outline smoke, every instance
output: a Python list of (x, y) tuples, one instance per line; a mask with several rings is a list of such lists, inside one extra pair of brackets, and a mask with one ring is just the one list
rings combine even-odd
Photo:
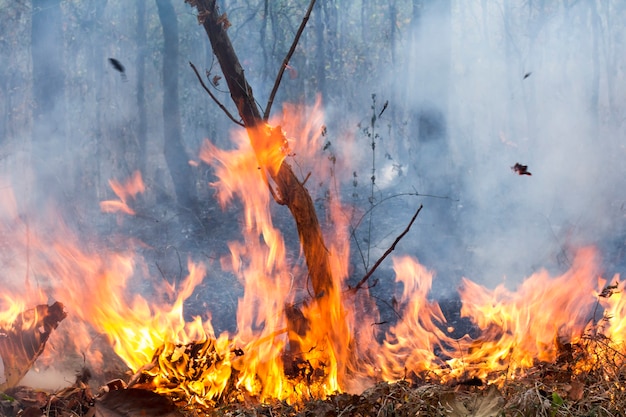
[[(541, 268), (561, 270), (568, 268), (572, 249), (584, 245), (602, 246), (608, 276), (624, 265), (620, 255), (625, 228), (623, 148), (620, 144), (619, 123), (611, 123), (610, 116), (609, 89), (621, 86), (614, 80), (611, 86), (608, 78), (616, 69), (606, 63), (615, 61), (604, 48), (596, 58), (593, 36), (601, 37), (600, 42), (611, 42), (606, 33), (589, 33), (594, 5), (583, 2), (568, 9), (546, 4), (542, 10), (506, 5), (465, 2), (448, 12), (425, 7), (420, 18), (424, 25), (413, 29), (398, 50), (407, 57), (394, 74), (397, 98), (407, 94), (409, 131), (406, 136), (405, 154), (398, 156), (405, 168), (405, 175), (391, 191), (399, 192), (411, 184), (421, 192), (451, 197), (446, 200), (424, 199), (424, 214), (404, 247), (427, 260), (430, 267), (444, 272), (443, 281), (455, 283), (461, 273), (478, 282), (493, 286), (504, 279), (512, 285)], [(510, 168), (517, 163), (526, 164), (531, 175), (518, 175)], [(435, 135), (425, 135), (430, 129)]]
[[(360, 206), (355, 218), (363, 220), (356, 233), (355, 279), (389, 247), (421, 203), (425, 206), (412, 230), (400, 243), (395, 252), (414, 255), (437, 273), (433, 291), (447, 294), (463, 276), (491, 286), (504, 280), (513, 284), (541, 268), (561, 270), (568, 268), (572, 249), (582, 245), (600, 245), (608, 276), (622, 268), (625, 224), (623, 123), (619, 118), (623, 94), (622, 46), (614, 42), (617, 28), (608, 28), (605, 10), (589, 2), (579, 2), (568, 8), (560, 5), (522, 2), (455, 2), (431, 1), (414, 16), (408, 1), (399, 16), (394, 58), (377, 59), (388, 51), (379, 45), (389, 22), (357, 31), (358, 2), (338, 12), (336, 30), (345, 32), (329, 41), (327, 51), (336, 48), (328, 63), (326, 84), (332, 91), (326, 104), (329, 151), (345, 163), (336, 174), (343, 182), (344, 201)], [(33, 98), (27, 48), (1, 49), (6, 67), (1, 69), (3, 108), (14, 108), (0, 132), (7, 132), (8, 140), (2, 142), (0, 166), (16, 193), (18, 213), (24, 200), (31, 201), (33, 179), (29, 167), (37, 164), (40, 175), (51, 180), (37, 191), (66, 204), (77, 222), (97, 224), (98, 202), (111, 197), (108, 179), (122, 180), (137, 168), (136, 26), (135, 9), (112, 2), (95, 9), (63, 1), (65, 103), (50, 110), (50, 125), (39, 127), (47, 134), (46, 149), (33, 150), (29, 106)], [(226, 141), (231, 124), (205, 95), (187, 64), (191, 61), (214, 76), (219, 74), (205, 35), (189, 7), (175, 1), (182, 30), (180, 64), (183, 133), (191, 156), (206, 135), (216, 143)], [(166, 169), (162, 154), (161, 27), (155, 22), (156, 6), (149, 2), (145, 72), (149, 138), (147, 172), (142, 172), (150, 198), (172, 185), (155, 177)], [(280, 65), (291, 39), (277, 39), (282, 32), (271, 26), (265, 52), (248, 36), (267, 22), (245, 8), (233, 8), (231, 35), (260, 102), (272, 87), (274, 69)], [(304, 78), (318, 55), (300, 53), (315, 49), (313, 26), (309, 27), (291, 65), (299, 70), (297, 79), (284, 79), (280, 94), (293, 93), (295, 101), (314, 92), (316, 82)], [(215, 214), (207, 178), (200, 178), (216, 231), (230, 228), (236, 213)], [(218, 258), (225, 245), (223, 236), (203, 236), (194, 244)], [(28, 40), (29, 20), (27, 11), (13, 22), (15, 36)], [(181, 227), (160, 219), (164, 240), (182, 238)], [(106, 62), (110, 56), (120, 60), (126, 68), (128, 83)], [(371, 196), (372, 139), (375, 135), (376, 185)], [(510, 169), (516, 163), (527, 165), (532, 176), (519, 176)], [(223, 82), (215, 88), (221, 100), (233, 111)], [(178, 254), (166, 241), (166, 251), (179, 266)], [(384, 201), (386, 197), (403, 193), (419, 194)], [(371, 231), (366, 213), (374, 205)], [(599, 29), (593, 30), (594, 13), (599, 13)], [(56, 133), (58, 121), (62, 121), (63, 134)], [(144, 220), (138, 227), (157, 227)], [(303, 12), (294, 6), (293, 17)]]

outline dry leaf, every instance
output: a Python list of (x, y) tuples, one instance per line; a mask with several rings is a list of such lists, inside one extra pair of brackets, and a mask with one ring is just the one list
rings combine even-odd
[(110, 391), (97, 400), (95, 406), (95, 417), (138, 417), (142, 416), (163, 417), (183, 417), (174, 404), (167, 398), (148, 390), (129, 388), (131, 389)]
[(567, 393), (567, 397), (571, 399), (571, 400), (578, 401), (582, 399), (584, 394), (584, 385), (582, 382), (578, 381), (572, 381), (570, 385), (570, 388)]
[(9, 328), (0, 329), (0, 356), (3, 362), (6, 382), (0, 385), (0, 391), (16, 386), (25, 375), (42, 352), (51, 333), (67, 315), (61, 303), (57, 302), (49, 306), (41, 304), (35, 308), (23, 311)]
[(519, 175), (526, 175), (530, 176), (533, 175), (529, 172), (528, 171), (528, 167), (527, 165), (523, 165), (519, 163), (516, 163), (511, 169)]
[(446, 415), (452, 417), (496, 417), (502, 408), (502, 399), (496, 389), (491, 389), (487, 394), (477, 394), (464, 402), (460, 399), (458, 395), (454, 393), (447, 393), (443, 395), (440, 400), (446, 411)]

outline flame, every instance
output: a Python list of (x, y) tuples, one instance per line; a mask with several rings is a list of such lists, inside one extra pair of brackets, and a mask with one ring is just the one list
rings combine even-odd
[(402, 311), (403, 319), (390, 329), (378, 356), (379, 368), (384, 380), (392, 381), (401, 379), (407, 376), (407, 372), (418, 374), (433, 372), (441, 376), (440, 368), (443, 362), (436, 354), (437, 348), (445, 352), (445, 342), (451, 343), (451, 339), (446, 336), (442, 328), (446, 320), (438, 304), (427, 299), (432, 284), (433, 274), (413, 258), (406, 256), (393, 258), (393, 263), (397, 282), (403, 283), (403, 292), (399, 301), (399, 306)]
[(106, 213), (122, 212), (131, 215), (135, 214), (134, 210), (128, 206), (128, 202), (129, 198), (136, 198), (137, 195), (145, 191), (145, 187), (140, 171), (135, 171), (130, 178), (129, 178), (123, 183), (113, 179), (108, 182), (118, 199), (120, 200), (109, 200), (100, 202), (101, 210)]
[[(344, 161), (319, 156), (324, 144), (320, 101), (312, 107), (285, 106), (282, 115), (255, 129), (235, 132), (233, 150), (222, 150), (205, 140), (199, 160), (212, 166), (219, 181), (211, 184), (222, 207), (236, 200), (243, 202), (243, 225), (241, 239), (227, 243), (231, 252), (220, 259), (221, 268), (237, 277), (245, 290), (237, 305), (237, 332), (216, 335), (210, 319), (185, 320), (184, 305), (208, 274), (205, 264), (188, 259), (185, 279), (176, 284), (151, 277), (148, 266), (130, 239), (125, 247), (115, 251), (90, 236), (78, 236), (55, 215), (53, 225), (21, 214), (22, 209), (11, 188), (0, 188), (0, 233), (12, 242), (0, 255), (8, 277), (0, 295), (0, 328), (7, 328), (21, 313), (36, 304), (59, 299), (65, 306), (70, 317), (59, 326), (58, 337), (86, 356), (92, 365), (103, 366), (103, 355), (92, 342), (96, 335), (102, 335), (131, 371), (141, 371), (150, 377), (155, 390), (185, 401), (203, 404), (253, 397), (261, 401), (279, 399), (293, 403), (311, 398), (323, 398), (337, 391), (359, 392), (373, 382), (412, 378), (444, 382), (475, 376), (493, 384), (520, 377), (539, 362), (554, 362), (564, 344), (580, 344), (601, 338), (623, 353), (626, 312), (625, 283), (616, 275), (610, 282), (600, 276), (599, 256), (594, 248), (580, 248), (569, 270), (555, 276), (544, 270), (533, 274), (513, 290), (502, 284), (490, 290), (464, 277), (459, 292), (462, 305), (461, 314), (474, 325), (473, 337), (454, 338), (441, 306), (429, 297), (435, 274), (411, 256), (395, 256), (392, 261), (399, 293), (391, 303), (398, 319), (384, 331), (374, 301), (367, 289), (349, 290), (350, 234), (348, 220), (338, 192), (339, 179), (332, 176)], [(331, 185), (310, 184), (313, 193), (328, 205), (324, 212), (324, 235), (333, 281), (324, 294), (312, 300), (304, 261), (288, 255), (284, 236), (271, 220), (273, 179), (286, 162), (296, 166), (302, 183), (310, 176), (325, 178), (331, 173)], [(146, 190), (139, 171), (125, 181), (109, 181), (118, 200), (102, 201), (102, 212), (135, 214), (128, 203)], [(583, 360), (575, 372), (586, 372), (590, 365)]]
[(569, 270), (560, 276), (552, 277), (545, 271), (537, 272), (524, 281), (515, 292), (509, 290), (502, 284), (490, 291), (464, 278), (461, 290), (462, 316), (471, 317), (481, 330), (482, 334), (479, 340), (463, 344), (463, 358), (466, 367), (477, 367), (476, 374), (485, 379), (489, 373), (506, 371), (504, 376), (513, 377), (517, 370), (531, 368), (536, 361), (551, 362), (556, 360), (558, 343), (577, 343), (583, 335), (586, 326), (592, 319), (592, 310), (597, 301), (594, 295), (598, 289), (598, 275), (599, 271), (596, 251), (591, 248), (583, 248), (577, 253)]
[[(301, 302), (309, 297), (302, 283), (307, 281), (305, 271), (287, 262), (284, 240), (280, 232), (274, 227), (270, 213), (270, 178), (277, 174), (289, 153), (289, 142), (280, 128), (267, 125), (243, 132), (235, 138), (236, 150), (222, 151), (206, 140), (199, 156), (203, 161), (214, 166), (219, 181), (214, 183), (219, 201), (225, 205), (237, 196), (243, 203), (245, 225), (242, 242), (230, 242), (231, 257), (222, 260), (222, 264), (236, 274), (244, 286), (244, 296), (239, 301), (237, 315), (238, 332), (232, 339), (246, 353), (232, 363), (240, 375), (235, 385), (260, 398), (276, 398), (296, 401), (308, 396), (322, 397), (340, 389), (338, 368), (347, 358), (347, 340), (332, 340), (331, 328), (342, 329), (348, 326), (338, 289), (347, 276), (347, 245), (339, 243), (330, 245), (334, 283), (333, 288), (318, 302), (307, 304)], [(333, 242), (345, 242), (348, 238), (343, 216), (336, 216)], [(321, 132), (321, 124), (310, 123), (302, 125), (298, 135), (311, 141)], [(349, 340), (349, 332), (344, 333)]]

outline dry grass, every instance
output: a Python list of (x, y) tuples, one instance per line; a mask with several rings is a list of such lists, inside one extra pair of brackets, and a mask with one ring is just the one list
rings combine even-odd
[[(392, 383), (379, 383), (359, 395), (340, 393), (323, 400), (309, 401), (303, 404), (291, 405), (281, 402), (269, 404), (253, 404), (253, 400), (221, 405), (209, 410), (188, 409), (183, 412), (188, 416), (216, 415), (225, 417), (292, 416), (306, 417), (381, 416), (517, 417), (601, 416), (614, 417), (626, 416), (626, 367), (623, 353), (601, 337), (584, 339), (578, 346), (560, 346), (560, 354), (555, 363), (540, 363), (512, 379), (501, 381), (499, 385), (481, 384), (477, 379), (469, 379), (469, 383), (441, 384), (405, 380)], [(494, 381), (499, 375), (493, 375)]]
[[(269, 404), (262, 404), (232, 387), (224, 398), (229, 399), (210, 408), (178, 404), (180, 415), (187, 417), (220, 416), (226, 417), (293, 416), (312, 417), (385, 416), (495, 417), (626, 416), (626, 359), (621, 348), (600, 336), (584, 338), (579, 345), (559, 345), (559, 354), (554, 363), (540, 363), (520, 374), (505, 380), (495, 373), (489, 380), (499, 380), (499, 384), (488, 384), (474, 378), (454, 383), (440, 384), (417, 379), (377, 384), (359, 395), (339, 393), (323, 400), (314, 400), (295, 405), (277, 401)], [(18, 416), (25, 409), (40, 409), (45, 416), (80, 416), (93, 414), (93, 397), (85, 385), (76, 385), (60, 392), (47, 394), (22, 387), (0, 397), (0, 416)], [(127, 414), (131, 417), (139, 414)]]

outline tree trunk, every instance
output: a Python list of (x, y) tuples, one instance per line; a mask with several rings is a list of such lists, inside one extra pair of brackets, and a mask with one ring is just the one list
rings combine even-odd
[(322, 17), (322, 1), (317, 1), (314, 11), (314, 15), (316, 43), (316, 83), (317, 91), (322, 97), (322, 102), (325, 102), (326, 96), (326, 76), (325, 69), (326, 65), (325, 44), (325, 33), (324, 23)]
[[(287, 162), (283, 162), (277, 169), (268, 169), (268, 173), (276, 185), (279, 198), (277, 202), (288, 207), (295, 220), (316, 299), (327, 295), (333, 288), (333, 283), (328, 255), (311, 196), (298, 179)], [(226, 31), (221, 23), (215, 0), (200, 0), (196, 2), (199, 15), (203, 17), (203, 26), (206, 31), (229, 88), (231, 97), (237, 108), (245, 126), (258, 157), (263, 142), (274, 141), (282, 143), (282, 134), (277, 128), (268, 132), (249, 85)]]
[[(340, 295), (339, 285), (333, 280), (328, 251), (325, 246), (320, 226), (312, 200), (307, 190), (294, 174), (290, 165), (283, 160), (278, 167), (265, 160), (263, 153), (268, 144), (275, 150), (284, 143), (285, 137), (281, 130), (267, 127), (256, 104), (252, 90), (245, 77), (244, 73), (220, 19), (215, 0), (195, 0), (190, 2), (197, 6), (199, 17), (208, 36), (229, 88), (231, 96), (243, 121), (260, 166), (275, 184), (277, 192), (275, 198), (278, 203), (287, 206), (295, 220), (309, 274), (308, 275), (313, 288), (313, 297), (319, 312), (318, 318), (334, 351), (336, 358), (345, 358), (348, 347), (343, 341), (348, 333), (343, 313), (336, 314), (331, 313), (331, 304), (336, 303)], [(302, 328), (307, 326), (292, 317), (298, 317), (286, 306), (286, 313), (292, 329)], [(338, 363), (338, 375), (344, 375), (345, 363)], [(298, 350), (297, 342), (292, 341), (292, 349)]]
[[(33, 162), (38, 187), (47, 193), (54, 189), (58, 189), (59, 184), (53, 182), (57, 178), (72, 179), (68, 172), (51, 172), (51, 169), (56, 169), (62, 166), (64, 170), (68, 170), (68, 164), (59, 164), (62, 159), (62, 151), (65, 141), (64, 77), (62, 14), (59, 0), (32, 0), (32, 16), (31, 27), (33, 90), (34, 107), (33, 112)], [(71, 184), (63, 183), (67, 187)]]
[(137, 76), (136, 85), (137, 107), (137, 123), (138, 157), (138, 169), (145, 175), (147, 162), (147, 119), (145, 93), (145, 61), (147, 44), (146, 41), (146, 4), (145, 0), (136, 0), (137, 25), (136, 29), (137, 51), (136, 64)]
[[(269, 141), (283, 142), (282, 134), (277, 128), (268, 132), (254, 98), (252, 89), (245, 78), (244, 73), (220, 19), (215, 0), (200, 0), (196, 2), (199, 14), (203, 19), (203, 26), (209, 38), (229, 88), (231, 96), (245, 125), (253, 147), (258, 157), (262, 146)], [(307, 190), (297, 178), (288, 163), (283, 162), (277, 169), (265, 168), (276, 185), (279, 197), (278, 202), (287, 206), (295, 219), (316, 299), (327, 294), (333, 289), (333, 284), (328, 256), (312, 200)], [(262, 164), (262, 157), (258, 160)]]
[(179, 39), (177, 18), (171, 0), (156, 0), (159, 17), (163, 30), (164, 43), (163, 52), (163, 68), (162, 72), (164, 89), (163, 100), (164, 146), (164, 154), (173, 182), (177, 200), (179, 205), (188, 210), (196, 211), (196, 193), (193, 173), (188, 163), (189, 159), (187, 155), (183, 144), (178, 92), (178, 45)]

